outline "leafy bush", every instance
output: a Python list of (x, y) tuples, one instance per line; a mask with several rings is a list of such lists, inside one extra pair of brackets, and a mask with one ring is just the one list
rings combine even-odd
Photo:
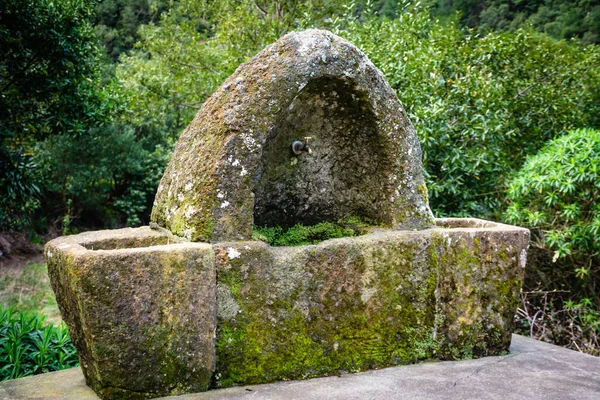
[[(169, 2), (169, 11), (164, 0), (148, 5), (137, 0), (115, 0), (100, 2), (97, 23), (128, 34), (113, 56), (130, 46), (135, 37), (141, 38), (133, 51), (121, 54), (119, 64), (112, 65), (120, 84), (98, 86), (100, 74), (99, 45), (89, 22), (93, 16), (86, 0), (57, 4), (47, 0), (36, 0), (31, 12), (17, 0), (10, 0), (11, 17), (21, 23), (0, 21), (7, 48), (20, 50), (9, 54), (17, 58), (0, 66), (1, 75), (16, 77), (4, 89), (6, 107), (0, 107), (0, 150), (21, 152), (27, 159), (4, 165), (32, 165), (32, 174), (0, 169), (0, 223), (9, 226), (29, 215), (39, 205), (36, 187), (42, 191), (37, 225), (63, 223), (66, 233), (78, 225), (88, 228), (145, 223), (156, 185), (174, 142), (202, 103), (241, 63), (288, 31), (316, 27), (329, 29), (355, 43), (381, 69), (401, 99), (420, 137), (432, 209), (439, 216), (474, 216), (497, 218), (505, 209), (504, 195), (507, 179), (548, 140), (563, 134), (571, 127), (600, 127), (600, 50), (595, 46), (584, 47), (578, 42), (558, 42), (529, 28), (480, 36), (474, 31), (464, 31), (456, 20), (445, 23), (430, 18), (429, 10), (410, 5), (410, 1), (345, 1), (305, 0), (298, 2), (235, 1), (203, 2), (192, 0)], [(50, 44), (67, 24), (74, 35), (71, 52), (53, 51), (61, 46), (36, 46), (37, 42)], [(64, 15), (74, 17), (65, 21), (53, 15), (65, 7)], [(5, 195), (4, 188), (13, 190), (24, 201)], [(48, 59), (41, 64), (27, 71), (28, 63)], [(132, 154), (125, 160), (119, 142)], [(18, 49), (20, 34), (29, 39)], [(31, 152), (42, 152), (31, 164)], [(136, 29), (138, 22), (156, 21)], [(47, 68), (67, 65), (58, 72)], [(21, 185), (2, 185), (3, 180)]]
[(45, 195), (42, 200), (45, 217), (54, 218), (49, 224), (62, 226), (63, 234), (73, 233), (77, 227), (105, 227), (112, 228), (124, 225), (131, 226), (140, 225), (143, 221), (147, 221), (157, 187), (169, 155), (168, 149), (160, 145), (162, 139), (146, 133), (138, 140), (139, 131), (127, 126), (106, 126), (99, 128), (95, 128), (78, 138), (63, 136), (54, 137), (40, 143), (36, 150), (36, 159), (43, 172), (43, 186)]
[(522, 168), (510, 182), (507, 196), (512, 203), (505, 214), (505, 219), (509, 222), (529, 227), (532, 231), (532, 246), (529, 251), (522, 303), (517, 316), (517, 330), (532, 337), (596, 355), (600, 355), (600, 306), (598, 295), (600, 264), (600, 243), (597, 239), (600, 229), (600, 132), (589, 129), (580, 129), (548, 142), (535, 156), (529, 157)]
[(432, 6), (432, 14), (436, 16), (447, 17), (460, 11), (462, 23), (470, 27), (479, 27), (480, 32), (484, 32), (490, 29), (512, 30), (527, 24), (532, 24), (540, 31), (548, 34), (558, 39), (580, 38), (584, 42), (590, 44), (600, 42), (600, 6), (597, 1), (563, 0), (531, 0), (523, 1), (501, 0), (463, 0), (459, 1), (427, 0)]
[(95, 28), (104, 45), (106, 54), (111, 57), (114, 61), (118, 60), (120, 54), (133, 48), (134, 43), (139, 39), (137, 32), (140, 25), (158, 21), (160, 16), (168, 7), (168, 0), (155, 0), (151, 1), (143, 0), (104, 0), (95, 3)]
[(14, 229), (19, 230), (24, 229), (30, 224), (32, 213), (38, 208), (39, 204), (38, 198), (40, 190), (35, 178), (35, 164), (31, 158), (18, 151), (6, 149), (0, 144), (0, 186), (0, 231), (5, 230)]
[(600, 231), (600, 131), (581, 128), (547, 143), (539, 153), (529, 158), (523, 167), (511, 181), (507, 194), (511, 204), (505, 215), (507, 221), (534, 229), (534, 247), (553, 252), (552, 261), (561, 263), (564, 267), (562, 272), (570, 276), (575, 276), (588, 284), (587, 294), (593, 295), (600, 278), (600, 242), (598, 238)]
[(328, 239), (357, 236), (364, 234), (368, 225), (364, 222), (357, 218), (348, 218), (335, 222), (323, 222), (310, 226), (306, 226), (298, 224), (286, 230), (279, 226), (273, 227), (256, 227), (253, 233), (253, 239), (263, 241), (272, 246), (296, 246), (314, 244)]
[(175, 140), (183, 128), (188, 125), (202, 104), (237, 67), (263, 48), (291, 30), (302, 29), (310, 24), (320, 24), (341, 7), (339, 1), (311, 0), (276, 2), (244, 0), (226, 0), (215, 2), (200, 2), (196, 0), (182, 0), (173, 3), (171, 8), (161, 16), (160, 23), (141, 26), (138, 32), (141, 39), (136, 45), (137, 50), (121, 57), (117, 69), (117, 75), (127, 90), (132, 90), (130, 121), (135, 127), (143, 124), (152, 126)]
[(5, 310), (0, 307), (0, 380), (11, 379), (74, 367), (78, 365), (78, 359), (75, 348), (71, 342), (66, 326), (62, 324), (58, 326), (44, 325), (44, 319), (32, 314), (18, 313), (11, 309)]
[(101, 77), (100, 68), (100, 48), (95, 36), (92, 24), (92, 2), (88, 0), (55, 1), (51, 0), (5, 0), (0, 3), (0, 46), (2, 53), (0, 60), (0, 229), (28, 229), (31, 215), (39, 205), (39, 166), (34, 163), (31, 156), (36, 142), (52, 136), (62, 136), (77, 138), (91, 127), (98, 125), (113, 117), (114, 105)]

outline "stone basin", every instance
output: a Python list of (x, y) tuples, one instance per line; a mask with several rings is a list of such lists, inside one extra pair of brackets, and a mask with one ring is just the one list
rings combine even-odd
[(529, 235), (527, 229), (476, 219), (436, 219), (434, 227), (418, 231), (375, 228), (364, 236), (328, 240), (315, 245), (292, 247), (273, 247), (258, 241), (203, 243), (186, 242), (164, 230), (147, 227), (85, 233), (56, 239), (47, 244), (46, 252), (53, 289), (79, 355), (87, 383), (103, 398), (145, 398), (206, 390), (215, 387), (293, 379), (409, 363), (425, 359), (458, 359), (500, 354), (508, 350), (524, 268)]

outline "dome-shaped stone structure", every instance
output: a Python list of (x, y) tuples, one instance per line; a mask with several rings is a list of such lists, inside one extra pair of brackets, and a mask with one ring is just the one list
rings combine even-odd
[[(360, 50), (345, 40), (324, 30), (307, 30), (286, 35), (241, 66), (204, 104), (193, 121), (183, 133), (158, 189), (151, 220), (178, 235), (193, 241), (210, 241), (250, 239), (254, 224), (291, 226), (299, 222), (309, 224), (352, 216), (362, 217), (384, 226), (399, 229), (422, 229), (432, 225), (433, 217), (428, 207), (421, 163), (421, 151), (415, 132), (400, 102), (383, 75)], [(295, 154), (289, 149), (292, 142), (310, 136), (311, 153)]]

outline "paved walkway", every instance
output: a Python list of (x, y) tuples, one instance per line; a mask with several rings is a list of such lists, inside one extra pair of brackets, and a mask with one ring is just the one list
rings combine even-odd
[[(270, 400), (316, 399), (321, 400), (414, 399), (497, 399), (505, 400), (518, 399), (537, 400), (547, 399), (600, 400), (600, 358), (590, 356), (513, 334), (513, 339), (510, 355), (455, 362), (430, 362), (334, 377), (318, 378), (304, 381), (282, 382), (262, 385), (238, 387), (182, 396), (163, 398), (174, 400), (214, 400), (237, 399)], [(79, 368), (19, 379), (0, 383), (0, 400), (38, 399), (42, 400), (98, 400), (95, 394), (86, 386)]]

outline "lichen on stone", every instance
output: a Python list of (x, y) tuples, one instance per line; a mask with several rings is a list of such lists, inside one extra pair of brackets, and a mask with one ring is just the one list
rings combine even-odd
[[(309, 30), (288, 34), (241, 66), (205, 103), (194, 120), (181, 136), (158, 190), (151, 220), (181, 236), (186, 232), (191, 241), (245, 240), (251, 238), (253, 225), (282, 225), (288, 227), (297, 223), (312, 224), (357, 215), (395, 229), (422, 229), (432, 225), (433, 218), (428, 206), (421, 165), (421, 150), (414, 130), (394, 92), (381, 73), (362, 52), (348, 42), (326, 31)], [(293, 155), (290, 150), (291, 142), (312, 136), (312, 154)]]

